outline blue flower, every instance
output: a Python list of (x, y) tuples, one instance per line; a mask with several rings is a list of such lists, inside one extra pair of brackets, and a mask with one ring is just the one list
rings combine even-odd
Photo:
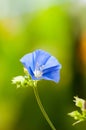
[(33, 52), (28, 54), (27, 54), (20, 59), (20, 60), (23, 64), (24, 66), (28, 71), (30, 75), (33, 80), (39, 80), (43, 79), (47, 80), (51, 80), (55, 82), (58, 82), (60, 78), (60, 73), (61, 65), (54, 56), (52, 56), (48, 53), (42, 50), (37, 50)]

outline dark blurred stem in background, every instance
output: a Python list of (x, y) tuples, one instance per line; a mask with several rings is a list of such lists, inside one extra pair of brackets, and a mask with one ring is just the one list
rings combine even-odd
[(74, 95), (77, 95), (78, 96), (86, 99), (86, 92), (85, 94), (86, 90), (86, 32), (82, 32), (80, 29), (80, 32), (77, 38), (75, 39), (77, 39), (75, 45), (75, 53), (74, 56), (75, 56), (74, 60), (75, 58), (74, 63), (74, 87), (73, 85), (74, 91)]

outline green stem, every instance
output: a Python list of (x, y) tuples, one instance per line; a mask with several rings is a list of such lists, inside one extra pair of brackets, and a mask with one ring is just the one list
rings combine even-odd
[(56, 129), (49, 118), (42, 104), (38, 93), (37, 86), (35, 87), (33, 87), (34, 92), (37, 102), (42, 113), (46, 120), (50, 126), (52, 130), (56, 130)]

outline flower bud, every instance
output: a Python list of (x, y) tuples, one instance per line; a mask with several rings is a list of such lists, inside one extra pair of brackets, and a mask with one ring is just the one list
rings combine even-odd
[(17, 89), (18, 88), (24, 84), (25, 78), (22, 76), (18, 76), (16, 77), (15, 77), (12, 79), (12, 83), (17, 85)]
[(76, 106), (81, 108), (82, 112), (83, 111), (85, 107), (86, 110), (86, 103), (84, 99), (76, 97), (73, 97), (76, 99), (74, 101)]

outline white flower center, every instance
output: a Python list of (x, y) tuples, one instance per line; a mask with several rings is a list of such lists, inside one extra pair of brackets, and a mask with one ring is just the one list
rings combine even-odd
[(36, 70), (35, 69), (34, 74), (36, 78), (40, 78), (42, 76), (42, 72), (40, 70)]

